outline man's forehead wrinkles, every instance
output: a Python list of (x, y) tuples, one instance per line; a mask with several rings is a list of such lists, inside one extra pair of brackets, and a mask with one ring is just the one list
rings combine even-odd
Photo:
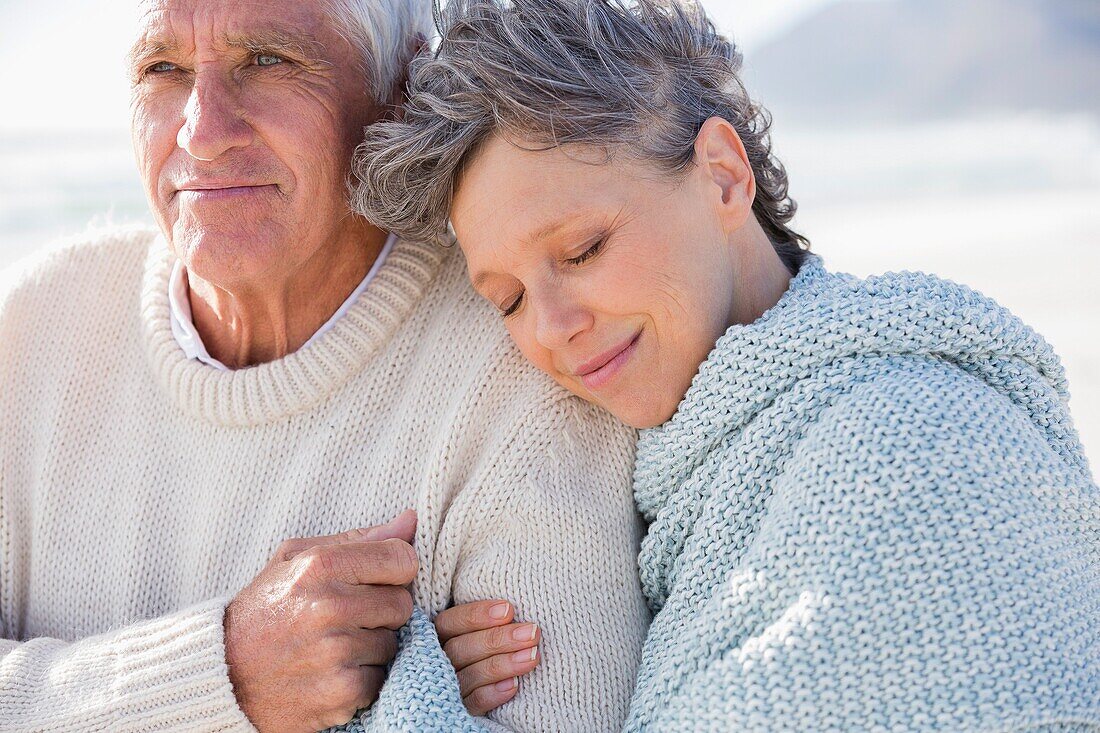
[[(240, 49), (254, 52), (267, 50), (292, 52), (312, 58), (321, 58), (324, 53), (324, 45), (309, 33), (302, 31), (290, 31), (280, 28), (265, 28), (252, 31), (235, 31), (219, 35), (216, 39), (217, 46), (229, 49)], [(132, 61), (164, 53), (181, 51), (174, 34), (159, 34), (141, 37), (134, 43), (128, 56)]]
[(324, 47), (317, 39), (307, 32), (297, 29), (292, 31), (276, 27), (246, 32), (235, 32), (227, 34), (221, 39), (224, 44), (229, 47), (251, 50), (275, 50), (279, 49), (292, 50), (310, 56), (318, 56), (322, 55)]

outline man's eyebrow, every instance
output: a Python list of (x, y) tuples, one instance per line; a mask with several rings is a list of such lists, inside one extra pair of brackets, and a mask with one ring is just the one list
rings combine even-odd
[(127, 64), (132, 67), (136, 65), (144, 59), (171, 51), (175, 49), (176, 45), (174, 41), (170, 39), (162, 37), (143, 37), (135, 41), (127, 55)]
[[(309, 34), (291, 33), (278, 29), (269, 29), (243, 34), (234, 34), (223, 39), (223, 43), (228, 47), (243, 49), (253, 53), (265, 52), (286, 54), (309, 60), (319, 60), (323, 55), (323, 45)], [(127, 56), (128, 63), (132, 68), (144, 59), (178, 50), (175, 40), (168, 37), (153, 36), (137, 39)]]
[(236, 34), (225, 38), (224, 42), (231, 47), (242, 48), (252, 52), (281, 52), (311, 60), (320, 59), (323, 55), (323, 45), (310, 35), (301, 33), (293, 33), (278, 29), (270, 29), (244, 34)]

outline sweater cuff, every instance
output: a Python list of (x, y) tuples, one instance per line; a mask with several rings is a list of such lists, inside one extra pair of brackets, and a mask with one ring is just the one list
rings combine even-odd
[(192, 731), (257, 733), (238, 705), (228, 674), (225, 652), (223, 619), (228, 599), (218, 599), (193, 606), (178, 613), (145, 622), (120, 630), (113, 640), (115, 665), (111, 695), (114, 701), (113, 731)]

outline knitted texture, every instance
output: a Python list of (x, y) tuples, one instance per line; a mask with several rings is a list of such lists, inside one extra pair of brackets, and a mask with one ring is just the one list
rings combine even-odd
[(569, 395), (522, 359), (493, 310), (470, 287), (459, 251), (398, 241), (363, 295), (323, 338), (287, 358), (227, 373), (186, 358), (171, 334), (167, 289), (173, 258), (152, 232), (118, 231), (50, 251), (0, 276), (0, 720), (0, 730), (169, 731), (252, 730), (235, 703), (224, 659), (222, 621), (225, 604), (265, 566), (281, 541), (383, 523), (407, 507), (418, 510), (416, 604), (431, 617), (452, 603), (503, 597), (515, 604), (518, 619), (540, 624), (542, 664), (521, 681), (519, 693), (482, 724), (526, 731), (594, 731), (622, 725), (649, 616), (636, 575), (636, 555), (642, 531), (630, 490), (635, 435), (599, 410)]
[(779, 303), (750, 325), (729, 328), (701, 369), (672, 420), (640, 436), (635, 474), (636, 501), (651, 525), (639, 558), (643, 588), (654, 612), (626, 731), (909, 731), (1096, 730), (1100, 725), (1100, 500), (1070, 419), (1064, 373), (1050, 346), (1008, 311), (970, 289), (922, 274), (893, 274), (864, 280), (830, 273), (812, 256)]
[(421, 610), (415, 609), (412, 617), (399, 633), (399, 653), (388, 670), (388, 676), (376, 702), (367, 711), (361, 711), (350, 724), (329, 729), (328, 733), (482, 733), (487, 730), (469, 715), (462, 700), (456, 674), (440, 645), (433, 624)]

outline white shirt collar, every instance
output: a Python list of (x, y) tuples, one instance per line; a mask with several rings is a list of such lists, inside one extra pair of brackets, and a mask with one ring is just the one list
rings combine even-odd
[[(177, 343), (189, 359), (196, 359), (205, 364), (223, 371), (229, 371), (228, 367), (210, 355), (194, 325), (185, 268), (180, 260), (176, 260), (169, 280), (168, 293), (171, 329)], [(301, 348), (306, 348), (332, 328), (341, 317), (346, 314), (358, 298), (362, 294), (381, 267), (396, 241), (396, 236), (391, 233), (368, 273), (331, 317), (321, 326)]]

